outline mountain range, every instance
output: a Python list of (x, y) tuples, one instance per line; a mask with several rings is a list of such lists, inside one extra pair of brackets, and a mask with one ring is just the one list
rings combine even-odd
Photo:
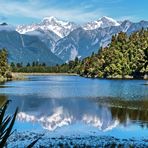
[(74, 60), (77, 57), (82, 59), (92, 54), (92, 52), (98, 52), (98, 50), (101, 46), (105, 47), (109, 44), (113, 35), (117, 34), (122, 31), (130, 35), (130, 34), (143, 28), (148, 28), (148, 21), (142, 21), (135, 23), (128, 20), (122, 21), (117, 21), (111, 18), (105, 16), (95, 21), (80, 25), (73, 22), (71, 22), (60, 20), (52, 16), (53, 17), (47, 17), (43, 19), (40, 23), (36, 23), (28, 25), (21, 25), (14, 27), (12, 25), (8, 25), (4, 23), (0, 25), (0, 48), (7, 48), (9, 57), (9, 62), (21, 62), (25, 63), (35, 61), (44, 62), (49, 65), (61, 64), (70, 60)]
[(0, 49), (2, 48), (6, 48), (8, 52), (8, 60), (10, 64), (11, 62), (18, 63), (22, 63), (25, 65), (28, 63), (32, 63), (33, 61), (37, 61), (40, 63), (45, 63), (49, 65), (55, 65), (58, 63), (60, 64), (64, 62), (49, 50), (49, 49), (43, 41), (39, 38), (36, 35), (32, 36), (24, 34), (21, 34), (16, 31), (14, 27), (7, 25), (4, 26), (0, 26)]

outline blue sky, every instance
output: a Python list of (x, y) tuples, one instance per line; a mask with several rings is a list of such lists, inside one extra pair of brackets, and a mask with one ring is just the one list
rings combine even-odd
[(7, 22), (7, 23), (16, 25), (19, 24), (27, 24), (41, 21), (43, 17), (50, 16), (54, 16), (60, 19), (64, 20), (73, 21), (77, 23), (84, 23), (90, 21), (92, 21), (98, 19), (103, 16), (106, 16), (111, 17), (115, 19), (120, 20), (128, 19), (133, 21), (148, 20), (148, 0), (0, 0), (0, 22)]

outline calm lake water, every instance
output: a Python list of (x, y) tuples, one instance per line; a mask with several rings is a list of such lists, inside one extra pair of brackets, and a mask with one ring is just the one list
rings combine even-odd
[(85, 135), (93, 133), (98, 135), (113, 136), (119, 138), (144, 138), (148, 137), (148, 85), (146, 85), (148, 81), (142, 80), (108, 80), (92, 79), (84, 78), (77, 76), (29, 76), (27, 81), (16, 81), (8, 82), (0, 86), (0, 99), (8, 99), (12, 100), (7, 113), (12, 114), (17, 106), (19, 107), (19, 111), (15, 125), (15, 129), (20, 132), (29, 131), (38, 131), (36, 132), (44, 131), (53, 134), (65, 133), (66, 134), (81, 134)]

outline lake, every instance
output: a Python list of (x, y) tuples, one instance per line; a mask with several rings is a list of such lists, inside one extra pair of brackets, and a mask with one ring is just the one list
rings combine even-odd
[(14, 128), (19, 132), (44, 132), (50, 135), (66, 135), (70, 136), (74, 135), (78, 135), (82, 136), (89, 135), (112, 136), (118, 138), (130, 138), (139, 139), (148, 137), (148, 85), (146, 85), (148, 81), (144, 80), (115, 80), (95, 79), (85, 78), (77, 76), (28, 76), (28, 79), (23, 81), (11, 81), (0, 85), (0, 99), (8, 99), (12, 100), (9, 106), (8, 110), (8, 114), (13, 114), (17, 106), (19, 107), (19, 111), (16, 122)]

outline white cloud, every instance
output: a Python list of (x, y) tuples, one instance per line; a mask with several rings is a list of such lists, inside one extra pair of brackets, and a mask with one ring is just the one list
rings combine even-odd
[(81, 22), (86, 22), (100, 17), (104, 15), (105, 15), (102, 9), (96, 9), (92, 11), (85, 11), (85, 8), (88, 6), (84, 7), (85, 6), (63, 9), (65, 8), (59, 8), (61, 7), (51, 5), (50, 7), (46, 7), (41, 3), (38, 2), (40, 1), (29, 0), (28, 2), (24, 2), (22, 3), (18, 2), (14, 2), (10, 1), (6, 3), (7, 2), (2, 1), (0, 5), (0, 14), (7, 16), (13, 16), (11, 17), (17, 16), (17, 17), (19, 16), (32, 18), (41, 19), (46, 16), (54, 16), (59, 18), (62, 19), (74, 21)]
[(123, 16), (116, 18), (117, 20), (121, 21), (128, 20), (137, 21), (139, 19), (134, 15), (130, 15), (128, 16)]
[(99, 3), (97, 2), (101, 3), (108, 4), (113, 4), (122, 2), (124, 0), (91, 0), (93, 4), (94, 2)]

